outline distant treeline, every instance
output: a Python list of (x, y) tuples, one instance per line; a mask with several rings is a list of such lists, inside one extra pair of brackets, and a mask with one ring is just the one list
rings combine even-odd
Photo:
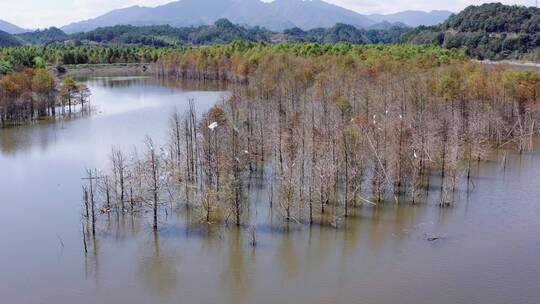
[[(149, 63), (157, 61), (162, 55), (173, 51), (173, 49), (165, 48), (135, 47), (117, 47), (85, 46), (77, 47), (61, 46), (30, 46), (0, 49), (0, 74), (4, 74), (9, 71), (14, 70), (18, 70), (25, 67), (40, 68), (51, 66), (78, 64), (100, 64), (123, 63)], [(183, 49), (175, 49), (177, 53)]]
[(451, 16), (447, 21), (438, 26), (416, 28), (403, 35), (401, 41), (408, 43), (433, 44), (452, 49), (457, 48), (465, 50), (467, 54), (474, 58), (498, 60), (505, 59), (526, 59), (540, 62), (540, 9), (535, 7), (509, 6), (498, 3), (492, 3), (479, 6), (472, 6), (467, 8), (459, 14)]
[[(325, 44), (313, 43), (293, 43), (271, 44), (254, 42), (236, 41), (225, 45), (218, 45), (195, 48), (162, 48), (140, 47), (118, 47), (84, 46), (79, 47), (65, 46), (49, 46), (43, 47), (31, 46), (0, 49), (0, 74), (4, 74), (12, 70), (19, 70), (24, 67), (41, 68), (48, 66), (54, 66), (76, 64), (142, 63), (152, 63), (180, 56), (195, 54), (207, 56), (207, 60), (218, 60), (225, 62), (236, 52), (244, 52), (249, 50), (255, 59), (261, 53), (271, 50), (276, 51), (285, 51), (304, 56), (319, 56), (327, 54), (362, 54), (366, 52), (374, 51), (386, 54), (395, 58), (425, 57), (425, 60), (445, 61), (452, 58), (464, 56), (459, 50), (448, 51), (439, 47), (406, 45), (355, 45), (348, 43)], [(219, 54), (220, 58), (214, 58)]]
[(409, 29), (405, 26), (399, 25), (390, 25), (384, 29), (359, 29), (350, 25), (338, 24), (330, 28), (319, 28), (307, 31), (296, 28), (286, 30), (282, 33), (275, 32), (259, 27), (253, 27), (249, 28), (234, 24), (226, 19), (219, 19), (212, 25), (205, 25), (197, 27), (185, 27), (179, 28), (168, 25), (142, 26), (121, 25), (108, 27), (102, 27), (89, 32), (69, 35), (57, 28), (52, 27), (48, 29), (20, 34), (11, 37), (5, 32), (5, 43), (0, 36), (0, 46), (32, 45), (61, 44), (74, 46), (95, 44), (104, 45), (130, 45), (162, 47), (193, 46), (197, 45), (224, 44), (237, 40), (256, 42), (308, 42), (327, 43), (348, 42), (358, 44), (389, 43), (398, 41), (399, 37)]

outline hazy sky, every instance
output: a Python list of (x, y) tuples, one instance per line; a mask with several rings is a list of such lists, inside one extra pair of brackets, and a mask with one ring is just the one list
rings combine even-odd
[[(135, 5), (148, 6), (156, 6), (170, 2), (173, 0), (0, 0), (0, 19), (5, 20), (26, 28), (34, 28), (65, 25), (72, 22), (95, 17), (114, 9)], [(478, 4), (496, 1), (468, 0), (324, 0), (365, 14), (372, 13), (391, 13), (404, 10), (445, 10), (458, 11), (471, 4)], [(530, 6), (535, 4), (535, 0), (500, 0), (499, 2), (510, 4), (517, 4)]]

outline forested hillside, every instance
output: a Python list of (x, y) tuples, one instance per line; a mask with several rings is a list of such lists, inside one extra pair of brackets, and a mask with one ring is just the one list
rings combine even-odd
[(26, 30), (16, 25), (6, 21), (0, 19), (0, 31), (2, 31), (6, 32), (10, 34), (16, 34), (25, 32)]
[(71, 35), (71, 39), (75, 39), (84, 42), (92, 42), (106, 44), (132, 44), (163, 47), (163, 46), (196, 45), (227, 43), (236, 40), (270, 42), (273, 32), (260, 27), (247, 28), (233, 24), (228, 19), (221, 19), (209, 26), (189, 27), (185, 27), (179, 28), (168, 25), (148, 26), (139, 26), (123, 25), (99, 28), (93, 31)]
[(494, 60), (507, 59), (526, 59), (540, 61), (540, 9), (533, 7), (509, 6), (498, 3), (492, 3), (479, 6), (470, 6), (460, 13), (452, 16), (445, 22), (438, 26), (417, 28), (402, 36), (402, 42), (436, 44), (448, 48), (464, 48), (467, 54), (478, 59), (490, 59)]
[(355, 44), (365, 44), (394, 43), (400, 40), (400, 36), (409, 30), (409, 28), (401, 26), (391, 26), (387, 29), (369, 29), (371, 30), (359, 29), (351, 25), (337, 24), (333, 27), (329, 28), (320, 28), (304, 31), (299, 28), (295, 28), (284, 31), (285, 39), (289, 42), (307, 42), (326, 43), (347, 42)]
[(447, 21), (442, 24), (443, 29), (449, 30), (452, 29), (461, 32), (477, 32), (500, 33), (523, 33), (534, 34), (540, 31), (540, 9), (535, 7), (515, 6), (510, 6), (499, 3), (492, 3), (479, 6), (470, 6), (457, 15), (451, 16)]
[(399, 40), (400, 36), (409, 29), (403, 25), (394, 25), (389, 23), (381, 24), (381, 29), (359, 29), (351, 25), (339, 24), (329, 28), (318, 28), (306, 31), (299, 28), (288, 29), (283, 32), (275, 32), (259, 27), (246, 27), (235, 24), (226, 19), (220, 19), (212, 25), (205, 25), (197, 27), (173, 27), (169, 25), (139, 26), (121, 25), (99, 28), (90, 32), (67, 35), (62, 30), (53, 27), (48, 29), (25, 33), (16, 35), (19, 39), (29, 45), (47, 45), (52, 43), (71, 46), (90, 45), (115, 46), (122, 45), (129, 45), (159, 47), (197, 46), (201, 45), (226, 44), (237, 40), (255, 42), (275, 43), (284, 42), (303, 42), (326, 43), (346, 42), (357, 44), (395, 43)]
[(3, 31), (0, 31), (0, 48), (5, 47), (11, 47), (18, 46), (21, 44), (20, 43), (15, 37), (8, 33)]
[(69, 36), (59, 29), (55, 27), (51, 27), (51, 28), (18, 34), (16, 36), (20, 39), (28, 44), (37, 45), (42, 45), (51, 43), (56, 42), (60, 42), (68, 39)]

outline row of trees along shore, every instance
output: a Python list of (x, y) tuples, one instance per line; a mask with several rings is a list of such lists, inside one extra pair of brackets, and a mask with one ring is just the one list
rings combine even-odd
[(89, 171), (89, 185), (85, 186), (85, 215), (94, 224), (99, 213), (152, 210), (154, 227), (158, 226), (160, 213), (165, 209), (186, 206), (198, 213), (200, 222), (229, 222), (249, 226), (249, 183), (255, 179), (262, 180), (268, 195), (268, 204), (279, 212), (285, 222), (335, 224), (352, 213), (361, 204), (375, 205), (383, 203), (420, 204), (432, 183), (436, 183), (440, 191), (439, 205), (443, 208), (452, 207), (459, 180), (470, 182), (472, 164), (483, 159), (489, 149), (511, 145), (522, 152), (529, 147), (532, 136), (538, 132), (540, 85), (540, 75), (471, 63), (458, 52), (423, 46), (384, 46), (362, 47), (347, 45), (287, 45), (273, 46), (239, 43), (180, 52), (160, 58), (156, 71), (162, 77), (227, 80), (230, 84), (230, 96), (197, 119), (193, 102), (186, 113), (173, 113), (170, 119), (169, 141), (158, 148), (148, 137), (145, 151), (128, 153), (113, 148), (110, 167), (103, 172)]
[(19, 71), (12, 71), (3, 76), (0, 76), (0, 126), (1, 128), (28, 123), (45, 118), (53, 118), (66, 115), (70, 115), (75, 112), (81, 113), (88, 109), (88, 104), (90, 93), (89, 89), (83, 84), (78, 83), (73, 77), (66, 77), (59, 81), (47, 70), (43, 68), (38, 69), (24, 68)]
[(133, 63), (152, 63), (156, 61), (161, 57), (173, 52), (177, 52), (183, 49), (140, 47), (116, 46), (107, 47), (99, 46), (83, 46), (79, 47), (56, 45), (48, 45), (46, 46), (29, 46), (9, 48), (0, 48), (0, 73), (23, 67), (41, 68), (47, 66), (69, 65), (92, 64), (110, 64)]

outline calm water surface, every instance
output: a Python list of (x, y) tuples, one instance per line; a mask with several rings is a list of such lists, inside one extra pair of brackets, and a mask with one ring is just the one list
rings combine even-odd
[[(251, 223), (257, 226), (258, 247), (252, 249), (247, 231), (224, 227), (205, 228), (185, 225), (194, 215), (187, 212), (161, 214), (161, 229), (155, 234), (148, 219), (139, 216), (123, 215), (100, 218), (97, 236), (89, 239), (92, 248), (85, 257), (81, 234), (81, 181), (85, 168), (106, 166), (112, 144), (127, 150), (141, 143), (147, 134), (163, 143), (168, 117), (175, 108), (186, 109), (188, 100), (193, 98), (199, 114), (226, 96), (222, 88), (187, 83), (177, 86), (143, 77), (95, 77), (87, 80), (97, 113), (88, 117), (0, 131), (0, 303), (344, 303), (453, 303), (538, 303), (540, 299), (540, 153), (510, 154), (505, 171), (499, 161), (503, 152), (493, 154), (493, 160), (479, 164), (474, 175), (475, 187), (471, 194), (461, 191), (454, 208), (442, 209), (436, 206), (437, 194), (435, 189), (424, 204), (415, 206), (387, 204), (376, 207), (361, 207), (339, 228), (316, 226), (291, 226), (287, 233), (274, 211), (268, 210), (266, 190), (254, 184), (253, 206), (250, 211)], [(440, 236), (440, 240), (429, 242), (426, 238)]]

